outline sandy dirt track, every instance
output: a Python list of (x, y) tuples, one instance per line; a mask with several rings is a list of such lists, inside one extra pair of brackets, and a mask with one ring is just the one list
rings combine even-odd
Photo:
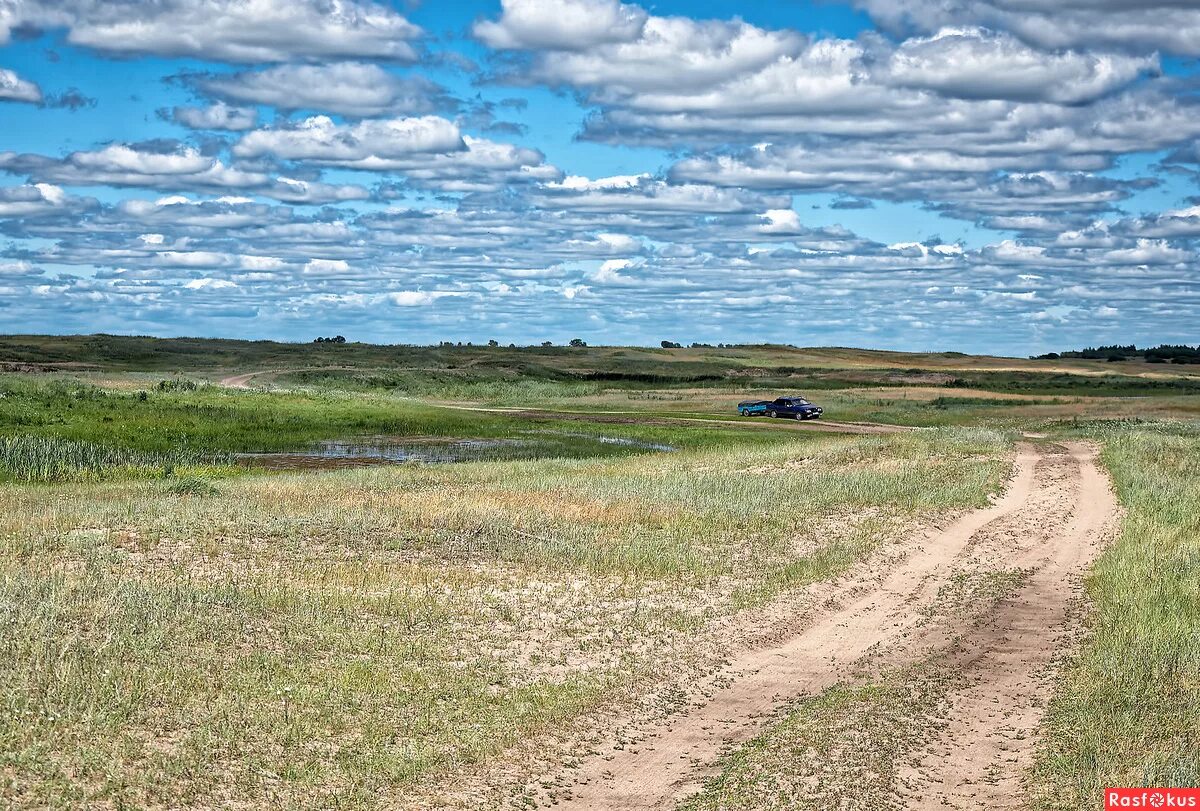
[[(853, 679), (864, 659), (885, 659), (896, 665), (928, 654), (930, 646), (943, 645), (969, 686), (951, 696), (945, 725), (919, 766), (903, 771), (882, 800), (891, 808), (1020, 808), (1020, 778), (1036, 740), (1036, 728), (1049, 687), (1047, 676), (1054, 659), (1070, 641), (1070, 605), (1077, 596), (1080, 575), (1112, 531), (1117, 515), (1116, 501), (1089, 445), (1022, 445), (1008, 489), (992, 506), (967, 514), (948, 527), (918, 540), (909, 556), (882, 576), (863, 573), (837, 585), (834, 608), (816, 614), (797, 634), (773, 646), (744, 652), (727, 667), (728, 684), (703, 705), (695, 706), (649, 730), (637, 747), (606, 752), (583, 761), (568, 799), (555, 803), (557, 809), (666, 809), (698, 790), (723, 751), (758, 734), (783, 703)], [(975, 631), (949, 647), (950, 634), (921, 620), (940, 588), (965, 567), (996, 563), (1029, 573), (1017, 591), (987, 608)]]

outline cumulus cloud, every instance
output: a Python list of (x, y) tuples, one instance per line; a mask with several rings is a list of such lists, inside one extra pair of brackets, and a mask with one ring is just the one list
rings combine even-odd
[(163, 0), (150, 4), (133, 0), (28, 0), (7, 4), (0, 19), (0, 41), (16, 27), (66, 28), (68, 42), (112, 54), (147, 54), (249, 63), (344, 57), (412, 60), (417, 57), (411, 41), (422, 35), (420, 29), (387, 6), (366, 0)]
[(10, 101), (37, 104), (43, 102), (43, 96), (39, 86), (35, 83), (22, 78), (12, 70), (0, 69), (0, 101)]
[(475, 36), (491, 47), (501, 49), (526, 49), (547, 48), (574, 50), (609, 43), (631, 41), (639, 36), (647, 18), (647, 13), (636, 5), (627, 5), (615, 0), (501, 0), (502, 14), (498, 20), (479, 20), (472, 29)]
[(0, 188), (0, 218), (31, 218), (83, 211), (96, 206), (96, 201), (90, 198), (80, 198), (69, 195), (60, 187), (46, 183), (39, 183), (5, 188)]
[(990, 32), (979, 28), (946, 28), (931, 37), (905, 40), (890, 56), (883, 70), (883, 78), (896, 86), (931, 90), (950, 97), (968, 99), (1002, 99), (1018, 101), (1077, 104), (1097, 99), (1129, 84), (1143, 74), (1158, 73), (1159, 63), (1156, 55), (1137, 56), (1120, 54), (1071, 51), (1048, 53), (1032, 48), (1010, 34)]
[(258, 71), (248, 71), (229, 74), (210, 74), (187, 77), (189, 82), (202, 92), (240, 103), (268, 105), (285, 110), (313, 110), (357, 117), (370, 117), (401, 113), (428, 113), (454, 105), (442, 87), (421, 76), (401, 77), (375, 64), (355, 62), (339, 62), (319, 65), (282, 65)]
[(387, 294), (386, 298), (392, 305), (403, 307), (410, 307), (427, 306), (442, 298), (464, 295), (460, 292), (448, 291), (399, 291)]
[(256, 130), (245, 135), (233, 147), (233, 154), (240, 157), (255, 157), (267, 155), (286, 160), (304, 160), (319, 164), (368, 169), (388, 168), (395, 159), (417, 154), (453, 152), (467, 149), (461, 134), (453, 123), (437, 116), (367, 120), (354, 124), (338, 124), (326, 116), (316, 116), (302, 120), (293, 126)]
[(171, 113), (174, 121), (192, 129), (211, 130), (242, 131), (252, 129), (257, 122), (257, 111), (251, 108), (234, 107), (220, 101), (205, 108), (188, 106), (175, 107)]
[(924, 0), (857, 0), (856, 4), (870, 13), (875, 20), (893, 32), (903, 34), (914, 30), (933, 31), (951, 25), (981, 25), (1010, 31), (1036, 46), (1049, 49), (1084, 47), (1122, 48), (1145, 53), (1159, 50), (1190, 56), (1200, 55), (1200, 10), (1190, 3), (1173, 0), (1042, 0), (957, 0), (953, 2), (928, 2)]
[(241, 169), (225, 165), (224, 161), (204, 155), (197, 148), (174, 144), (168, 149), (150, 149), (121, 144), (113, 144), (98, 150), (75, 152), (59, 159), (33, 154), (0, 153), (0, 171), (27, 176), (39, 181), (69, 185), (104, 185), (160, 189), (172, 191), (196, 190), (248, 192), (296, 203), (320, 203), (364, 199), (369, 196), (366, 189), (352, 185), (334, 185), (273, 175), (263, 171)]
[(792, 209), (774, 209), (764, 212), (762, 217), (765, 221), (758, 229), (765, 234), (792, 234), (800, 232), (802, 228), (798, 214)]
[(562, 175), (557, 167), (545, 163), (545, 156), (539, 150), (463, 135), (464, 150), (434, 155), (426, 158), (417, 156), (381, 164), (381, 168), (404, 172), (408, 183), (418, 188), (435, 189), (448, 192), (481, 192), (498, 191), (506, 185), (519, 185), (552, 182)]
[(624, 259), (610, 259), (604, 261), (591, 276), (592, 281), (602, 284), (619, 284), (630, 283), (634, 280), (624, 275), (620, 272), (642, 265), (644, 260)]
[[(340, 325), (385, 304), (409, 309), (398, 334), (416, 339), (437, 325), (435, 304), (452, 299), (456, 317), (518, 312), (539, 330), (552, 330), (563, 306), (584, 306), (589, 316), (611, 325), (645, 322), (647, 340), (666, 322), (685, 318), (698, 339), (721, 336), (720, 320), (736, 315), (740, 327), (793, 332), (819, 324), (824, 335), (905, 334), (939, 325), (937, 335), (982, 335), (983, 341), (1010, 339), (1019, 322), (1048, 312), (1067, 329), (1101, 307), (1121, 310), (1122, 319), (1137, 319), (1148, 307), (1127, 291), (1132, 278), (1141, 290), (1176, 289), (1188, 276), (1178, 260), (1193, 253), (1162, 240), (1119, 237), (1106, 247), (1078, 248), (1009, 240), (978, 250), (936, 241), (879, 245), (843, 231), (804, 229), (793, 209), (773, 206), (748, 210), (661, 209), (643, 212), (606, 204), (580, 210), (488, 205), (480, 199), (448, 209), (395, 209), (339, 218), (308, 216), (234, 196), (198, 200), (172, 194), (155, 200), (128, 200), (55, 235), (53, 245), (40, 250), (12, 274), (11, 294), (30, 297), (36, 284), (51, 290), (63, 318), (72, 305), (99, 301), (125, 314), (184, 300), (207, 306), (273, 313), (304, 330), (305, 319), (336, 317)], [(661, 181), (635, 177), (557, 180), (558, 196), (619, 195), (653, 197)], [(39, 265), (46, 264), (118, 267), (89, 277), (29, 276)], [(1078, 273), (1087, 285), (1062, 285), (1063, 274)], [(750, 242), (775, 247), (747, 251)]]
[(701, 91), (729, 78), (764, 68), (780, 59), (802, 51), (807, 38), (796, 32), (783, 30), (771, 31), (740, 21), (699, 21), (684, 17), (646, 17), (638, 38), (576, 50), (553, 49), (538, 53), (529, 78), (552, 84), (567, 84), (590, 89), (597, 101), (603, 102), (629, 94), (663, 92), (691, 93)]
[[(865, 198), (924, 199), (957, 216), (984, 217), (975, 210), (953, 206), (965, 191), (994, 183), (997, 173), (1090, 172), (1111, 168), (1119, 154), (1177, 146), (1199, 135), (1195, 101), (1140, 82), (1161, 71), (1157, 57), (1112, 51), (1040, 50), (1007, 31), (971, 26), (938, 29), (932, 34), (895, 43), (868, 32), (856, 39), (810, 38), (795, 31), (763, 29), (740, 21), (697, 20), (644, 14), (635, 30), (613, 38), (538, 46), (527, 59), (500, 69), (501, 81), (572, 87), (596, 110), (583, 124), (584, 138), (618, 144), (647, 144), (674, 149), (689, 144), (697, 154), (676, 164), (668, 174), (672, 181), (797, 191), (833, 191)], [(601, 17), (609, 7), (596, 0), (575, 0)], [(1020, 216), (1029, 211), (1016, 207), (990, 216)], [(512, 35), (508, 47), (534, 47)]]
[[(651, 213), (660, 212), (692, 212), (697, 213), (717, 211), (727, 213), (761, 211), (768, 202), (760, 195), (739, 190), (718, 188), (711, 185), (685, 183), (671, 184), (645, 176), (621, 177), (593, 180), (577, 177), (567, 178), (563, 183), (553, 183), (542, 186), (536, 199), (541, 206), (548, 208), (566, 208), (582, 211), (627, 211)], [(777, 197), (774, 202), (783, 203)]]

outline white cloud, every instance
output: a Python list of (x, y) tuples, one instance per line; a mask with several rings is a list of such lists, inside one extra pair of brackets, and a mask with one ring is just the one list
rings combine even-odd
[(1184, 0), (1060, 0), (957, 0), (953, 2), (930, 2), (926, 0), (856, 0), (856, 4), (865, 9), (881, 24), (896, 32), (908, 32), (912, 30), (935, 31), (945, 26), (960, 25), (977, 25), (1006, 30), (1043, 49), (1078, 47), (1124, 48), (1145, 53), (1160, 50), (1191, 56), (1200, 55), (1200, 10)]
[(38, 183), (4, 188), (0, 188), (0, 218), (39, 217), (76, 211), (92, 206), (95, 201), (71, 197), (61, 187), (48, 183)]
[(391, 113), (426, 113), (448, 103), (438, 85), (422, 77), (400, 77), (375, 64), (350, 62), (318, 65), (288, 64), (257, 71), (211, 75), (194, 79), (194, 84), (204, 92), (242, 103), (261, 104), (287, 110), (313, 110), (359, 117), (380, 116)]
[(646, 12), (636, 5), (627, 5), (614, 0), (501, 0), (502, 14), (497, 21), (484, 20), (477, 22), (473, 29), (474, 35), (491, 47), (501, 49), (528, 49), (547, 48), (573, 50), (609, 43), (630, 41), (640, 34), (647, 17)]
[(251, 63), (344, 57), (413, 60), (417, 55), (410, 41), (421, 35), (421, 30), (389, 7), (369, 0), (159, 0), (153, 3), (115, 0), (24, 0), (6, 5), (7, 19), (0, 17), (0, 41), (7, 38), (8, 30), (21, 24), (44, 28), (66, 28), (69, 43), (113, 54), (153, 54), (168, 57), (195, 57), (207, 60)]
[(797, 211), (790, 209), (774, 209), (768, 210), (761, 215), (765, 222), (759, 226), (759, 231), (770, 234), (791, 234), (803, 231)]
[(1032, 48), (1008, 34), (991, 32), (977, 28), (947, 28), (930, 37), (905, 40), (892, 54), (883, 72), (884, 79), (895, 86), (933, 90), (946, 96), (969, 99), (999, 99), (1076, 104), (1093, 100), (1125, 86), (1143, 74), (1158, 72), (1158, 57), (1071, 51), (1048, 53)]
[(0, 101), (11, 101), (37, 104), (43, 102), (43, 95), (38, 85), (34, 82), (23, 79), (14, 71), (0, 68)]
[(455, 124), (440, 117), (428, 116), (414, 118), (372, 119), (353, 124), (337, 124), (327, 116), (315, 116), (301, 121), (293, 127), (256, 130), (245, 135), (233, 147), (233, 153), (241, 158), (268, 155), (287, 160), (305, 160), (325, 165), (337, 165), (364, 169), (383, 168), (396, 158), (406, 158), (415, 154), (451, 152), (466, 149), (462, 136)]
[(571, 183), (544, 184), (537, 201), (546, 208), (565, 208), (578, 210), (646, 212), (746, 212), (763, 210), (765, 200), (760, 195), (709, 185), (689, 183), (671, 184), (639, 175), (636, 183), (622, 182), (612, 182), (612, 177), (590, 182), (582, 178), (575, 178)]
[(242, 131), (252, 129), (257, 122), (257, 112), (251, 108), (232, 107), (220, 101), (207, 107), (193, 107), (189, 106), (175, 107), (172, 114), (175, 121), (189, 128), (234, 131)]
[(546, 184), (546, 188), (573, 191), (591, 191), (609, 189), (624, 189), (635, 188), (642, 182), (650, 179), (650, 174), (644, 173), (637, 175), (613, 176), (594, 179), (590, 179), (584, 176), (570, 175), (564, 178), (559, 182), (551, 182)]
[(344, 274), (349, 272), (351, 268), (347, 261), (339, 259), (329, 259), (315, 258), (310, 260), (305, 264), (304, 271), (307, 274)]
[(408, 307), (425, 306), (433, 303), (441, 298), (460, 295), (461, 293), (446, 291), (400, 291), (387, 294), (387, 298), (394, 306)]
[(184, 288), (192, 290), (204, 290), (235, 289), (239, 286), (233, 282), (223, 279), (209, 278), (205, 278), (195, 279), (185, 283)]
[(598, 283), (621, 283), (629, 281), (627, 277), (620, 275), (620, 271), (635, 267), (642, 262), (629, 259), (610, 259), (603, 262), (597, 270), (590, 277)]
[(251, 192), (289, 202), (313, 204), (363, 199), (369, 195), (365, 188), (353, 185), (337, 185), (275, 177), (266, 172), (230, 167), (220, 160), (205, 155), (194, 147), (179, 145), (166, 151), (119, 144), (113, 144), (97, 150), (72, 153), (61, 159), (29, 154), (0, 153), (0, 170), (15, 174), (24, 174), (39, 180), (67, 185), (104, 185), (155, 188), (175, 191), (193, 189)]
[(648, 17), (637, 38), (613, 43), (601, 43), (583, 50), (548, 50), (537, 55), (530, 75), (537, 80), (553, 84), (568, 84), (594, 89), (596, 100), (606, 101), (634, 93), (695, 93), (736, 76), (764, 68), (780, 59), (802, 52), (806, 38), (793, 31), (771, 31), (739, 21), (699, 21), (684, 17)]

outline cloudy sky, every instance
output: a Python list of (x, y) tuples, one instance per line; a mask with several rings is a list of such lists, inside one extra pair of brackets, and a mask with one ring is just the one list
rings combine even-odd
[(321, 333), (382, 342), (587, 340), (594, 343), (755, 342), (1031, 353), (1101, 342), (1200, 342), (1200, 147), (1200, 4), (1193, 0), (891, 0), (619, 3), (614, 0), (0, 0), (0, 332), (109, 332), (308, 340)]

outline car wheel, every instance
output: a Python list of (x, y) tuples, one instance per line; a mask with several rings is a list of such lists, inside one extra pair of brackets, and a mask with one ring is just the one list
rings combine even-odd
[(805, 419), (805, 415), (799, 413), (794, 416), (797, 421), (801, 421)]
[(777, 412), (773, 410), (768, 412), (768, 416), (772, 418), (776, 418), (777, 416)]

